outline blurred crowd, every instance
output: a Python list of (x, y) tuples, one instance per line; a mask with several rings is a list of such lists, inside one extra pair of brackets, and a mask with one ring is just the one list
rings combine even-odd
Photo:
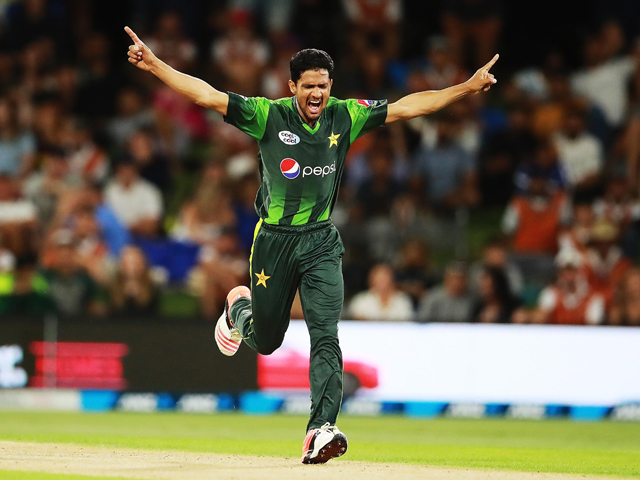
[[(188, 102), (154, 78), (126, 63), (125, 20), (158, 56), (178, 70), (201, 77), (220, 90), (276, 98), (288, 96), (289, 57), (303, 47), (327, 49), (336, 62), (334, 97), (396, 100), (407, 93), (442, 88), (464, 81), (507, 43), (505, 4), (499, 0), (445, 0), (439, 2), (433, 27), (406, 35), (410, 0), (231, 0), (219, 3), (134, 0), (117, 32), (106, 27), (102, 2), (47, 0), (0, 1), (0, 314), (13, 315), (54, 313), (63, 316), (146, 316), (166, 313), (168, 305), (194, 299), (192, 314), (216, 319), (230, 287), (249, 282), (249, 254), (257, 217), (252, 206), (259, 183), (256, 143), (214, 114)], [(503, 55), (496, 67), (497, 85), (487, 94), (470, 96), (433, 115), (380, 129), (354, 142), (348, 157), (340, 197), (332, 218), (344, 239), (345, 319), (416, 321), (640, 325), (640, 40), (613, 16), (590, 24), (579, 34), (579, 62), (568, 61), (562, 49), (549, 48), (542, 59), (522, 69)], [(303, 315), (297, 301), (292, 316)]]

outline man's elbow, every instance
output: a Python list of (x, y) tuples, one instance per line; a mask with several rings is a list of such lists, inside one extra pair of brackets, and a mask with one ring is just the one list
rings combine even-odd
[(388, 112), (387, 119), (386, 123), (389, 123), (401, 120), (409, 120), (418, 116), (414, 111), (412, 107), (408, 105), (404, 105), (397, 102), (389, 106)]

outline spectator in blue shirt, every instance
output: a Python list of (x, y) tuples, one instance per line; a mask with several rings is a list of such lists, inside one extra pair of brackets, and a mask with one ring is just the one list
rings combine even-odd
[(477, 185), (476, 164), (476, 157), (463, 149), (456, 140), (456, 136), (461, 126), (460, 120), (444, 115), (438, 121), (437, 143), (435, 147), (427, 149), (423, 148), (418, 151), (414, 161), (414, 180), (420, 187), (429, 204), (438, 212), (444, 213), (452, 212), (461, 207), (468, 207), (477, 205), (480, 199)]
[(95, 217), (101, 229), (103, 237), (109, 249), (109, 253), (115, 257), (119, 257), (120, 252), (123, 247), (131, 243), (131, 234), (118, 218), (112, 208), (103, 201), (103, 194), (100, 184), (91, 184), (86, 187), (86, 202), (95, 207)]

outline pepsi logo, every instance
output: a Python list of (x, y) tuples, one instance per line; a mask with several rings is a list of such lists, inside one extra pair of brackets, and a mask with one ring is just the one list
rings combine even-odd
[(365, 100), (359, 99), (357, 102), (358, 104), (363, 106), (368, 107), (372, 106), (374, 102), (371, 100)]
[(293, 133), (289, 131), (280, 131), (279, 133), (279, 137), (281, 141), (287, 145), (295, 145), (300, 143), (300, 137)]
[(284, 176), (289, 179), (294, 179), (299, 175), (300, 171), (300, 167), (297, 161), (291, 158), (287, 158), (282, 160), (280, 166), (281, 171)]

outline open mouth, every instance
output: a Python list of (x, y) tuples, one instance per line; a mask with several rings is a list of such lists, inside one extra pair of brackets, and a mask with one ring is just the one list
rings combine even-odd
[(309, 100), (308, 105), (310, 114), (318, 114), (320, 110), (321, 104), (321, 100)]

